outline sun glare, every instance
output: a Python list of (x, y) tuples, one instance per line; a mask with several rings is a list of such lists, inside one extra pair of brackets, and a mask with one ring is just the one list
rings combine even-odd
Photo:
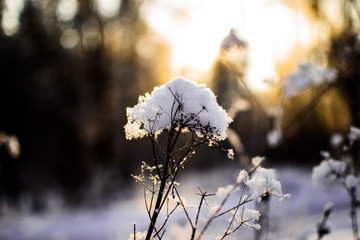
[(258, 0), (254, 1), (238, 0), (223, 0), (219, 6), (219, 2), (202, 0), (195, 1), (185, 0), (175, 4), (165, 0), (157, 0), (143, 6), (144, 13), (151, 27), (161, 36), (167, 40), (172, 47), (171, 64), (174, 74), (179, 74), (183, 68), (192, 68), (200, 72), (207, 72), (218, 55), (220, 42), (228, 33), (231, 28), (236, 29), (240, 37), (249, 43), (249, 51), (248, 55), (249, 67), (247, 75), (249, 86), (255, 90), (263, 90), (267, 87), (262, 80), (276, 78), (275, 65), (276, 59), (283, 58), (289, 54), (296, 43), (307, 45), (311, 41), (312, 31), (309, 23), (303, 15), (275, 1)]
[(16, 33), (18, 29), (19, 25), (19, 17), (24, 5), (24, 0), (5, 0), (4, 5), (5, 3), (5, 11), (3, 12), (2, 21), (1, 23), (3, 28), (6, 35), (12, 35)]

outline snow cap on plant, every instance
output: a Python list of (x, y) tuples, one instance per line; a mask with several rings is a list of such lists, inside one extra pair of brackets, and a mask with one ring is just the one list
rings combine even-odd
[(337, 148), (341, 146), (341, 145), (344, 141), (344, 139), (342, 135), (338, 133), (334, 134), (331, 137), (330, 142), (332, 147)]
[(227, 156), (229, 159), (233, 160), (234, 158), (234, 153), (233, 149), (228, 149)]
[(360, 183), (360, 178), (358, 177), (353, 176), (355, 175), (347, 175), (345, 179), (345, 183), (347, 187), (352, 188), (356, 188)]
[(255, 156), (257, 157), (252, 158), (252, 165), (256, 166), (256, 167), (260, 165), (265, 159), (265, 157)]
[(249, 179), (249, 175), (247, 171), (245, 170), (241, 170), (237, 178), (237, 183), (241, 183), (244, 182), (244, 183)]
[(270, 147), (274, 148), (279, 145), (280, 142), (282, 138), (282, 131), (279, 129), (274, 129), (270, 131), (269, 131), (267, 135), (267, 143), (268, 143)]
[(155, 87), (151, 94), (148, 93), (144, 96), (140, 96), (138, 104), (131, 108), (127, 107), (127, 117), (128, 121), (125, 127), (126, 139), (139, 138), (150, 135), (156, 136), (165, 130), (170, 130), (172, 127), (181, 126), (183, 131), (188, 131), (193, 132), (200, 137), (208, 137), (214, 140), (224, 140), (227, 136), (225, 131), (232, 120), (223, 108), (218, 105), (216, 98), (212, 91), (203, 84), (198, 84), (183, 77), (177, 77), (172, 79), (167, 83), (159, 87)]
[(321, 162), (320, 165), (314, 167), (312, 173), (312, 182), (314, 186), (319, 187), (330, 187), (337, 182), (338, 178), (345, 173), (346, 165), (344, 162), (331, 159), (326, 159)]
[(282, 200), (291, 196), (290, 194), (283, 194), (282, 191), (281, 183), (276, 179), (276, 174), (275, 169), (267, 169), (260, 167), (259, 166), (251, 177), (251, 179), (246, 182), (247, 187), (249, 188), (250, 198), (261, 200), (261, 196), (262, 197), (266, 195), (273, 195), (281, 198), (278, 200)]
[(348, 138), (349, 140), (351, 145), (356, 141), (360, 139), (360, 129), (356, 127), (352, 126), (350, 128), (350, 133), (349, 131)]
[(305, 89), (312, 86), (319, 86), (324, 83), (329, 83), (334, 82), (336, 78), (336, 74), (335, 70), (327, 68), (323, 66), (315, 66), (308, 62), (298, 64), (298, 69), (300, 70), (289, 75), (286, 82), (283, 88), (285, 97), (293, 97), (296, 93)]

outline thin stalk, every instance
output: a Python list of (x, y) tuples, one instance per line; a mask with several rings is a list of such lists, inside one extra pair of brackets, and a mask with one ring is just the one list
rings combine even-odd
[(167, 171), (166, 170), (168, 166), (168, 163), (170, 159), (171, 155), (169, 152), (165, 161), (165, 165), (163, 175), (161, 179), (161, 182), (154, 210), (151, 218), (151, 222), (150, 222), (146, 238), (145, 240), (150, 240), (153, 231), (159, 214), (161, 209), (161, 207), (160, 207), (162, 202), (164, 191), (168, 177)]
[(161, 173), (157, 159), (155, 145), (155, 139), (152, 137), (150, 137), (152, 143), (152, 147), (153, 157), (157, 172), (160, 179), (161, 179), (162, 181), (161, 176), (162, 178)]
[[(148, 231), (147, 233), (146, 240), (150, 240), (151, 238), (152, 233), (159, 214), (160, 212), (160, 206), (162, 199), (165, 186), (166, 182), (165, 175), (164, 177), (161, 181), (161, 183), (154, 210), (151, 218), (151, 222), (149, 225)], [(165, 174), (167, 172), (164, 172), (164, 176)]]
[(177, 208), (180, 204), (181, 203), (177, 203), (175, 207), (169, 212), (168, 211), (167, 216), (162, 226), (158, 229), (157, 234), (164, 228), (170, 216)]
[(259, 219), (259, 223), (261, 227), (261, 229), (255, 231), (255, 238), (256, 240), (267, 239), (267, 238), (269, 231), (269, 213), (270, 195), (268, 194), (261, 196), (261, 201), (257, 204), (257, 208), (261, 214)]
[(201, 207), (206, 195), (206, 192), (204, 193), (203, 194), (200, 188), (199, 189), (201, 193), (201, 199), (198, 207), (196, 216), (195, 223), (192, 230), (192, 234), (190, 240), (193, 240), (195, 237), (196, 232), (199, 218)]
[(194, 226), (188, 213), (186, 209), (186, 207), (182, 200), (180, 195), (176, 187), (174, 187), (176, 193), (182, 207), (189, 222), (192, 228), (194, 228)]
[[(235, 211), (226, 230), (225, 231), (225, 232), (222, 238), (221, 239), (225, 238), (228, 234), (229, 235), (238, 229), (237, 227), (234, 231), (232, 231), (229, 233), (231, 227), (234, 221), (236, 215), (240, 207), (239, 205), (235, 210)], [(242, 199), (245, 191), (245, 184), (244, 184), (238, 203), (238, 205), (241, 204)]]
[[(351, 212), (352, 228), (353, 232), (354, 240), (358, 240), (360, 239), (359, 234), (357, 218), (357, 204), (354, 198), (352, 196), (351, 198)], [(352, 194), (355, 195), (356, 189), (357, 188), (353, 187), (351, 189)]]

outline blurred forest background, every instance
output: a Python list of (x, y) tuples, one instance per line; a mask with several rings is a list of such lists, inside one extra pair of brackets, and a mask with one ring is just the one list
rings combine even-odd
[[(20, 155), (15, 159), (6, 146), (2, 145), (0, 159), (0, 201), (17, 203), (21, 196), (31, 196), (34, 211), (42, 209), (45, 194), (58, 192), (74, 205), (85, 201), (96, 204), (115, 196), (126, 184), (132, 173), (137, 171), (141, 161), (151, 160), (151, 149), (146, 139), (135, 142), (125, 140), (123, 128), (126, 122), (126, 107), (135, 105), (139, 96), (170, 79), (173, 74), (170, 65), (171, 46), (150, 28), (140, 12), (144, 4), (152, 1), (134, 0), (108, 1), (111, 7), (101, 8), (101, 1), (85, 0), (0, 0), (0, 14), (2, 21), (0, 32), (0, 131), (17, 137), (21, 150)], [(337, 14), (327, 12), (328, 1), (315, 0), (291, 1), (275, 1), (308, 17), (322, 34), (312, 46), (295, 45), (288, 58), (277, 61), (278, 84), (259, 94), (248, 86), (246, 75), (247, 62), (246, 55), (248, 43), (240, 39), (228, 28), (229, 34), (219, 46), (219, 54), (208, 73), (196, 80), (207, 83), (217, 95), (219, 103), (227, 110), (232, 109), (234, 102), (241, 98), (250, 103), (250, 108), (235, 115), (231, 127), (234, 133), (233, 143), (223, 142), (230, 148), (239, 136), (243, 145), (238, 144), (237, 153), (240, 157), (261, 155), (267, 156), (273, 164), (280, 163), (306, 165), (314, 163), (314, 159), (320, 159), (319, 150), (328, 148), (330, 135), (338, 132), (345, 133), (350, 125), (360, 126), (360, 59), (359, 24), (360, 4), (358, 0), (337, 1)], [(337, 71), (337, 80), (333, 83), (310, 89), (305, 93), (285, 101), (282, 93), (281, 82), (289, 72), (296, 70), (297, 62), (310, 59), (315, 63), (326, 64)], [(199, 152), (190, 163), (190, 167), (201, 169), (226, 163), (237, 165), (238, 161), (227, 161), (223, 153), (208, 150)], [(284, 135), (281, 143), (272, 149), (267, 142), (267, 133), (274, 127), (276, 115), (269, 110), (280, 106), (283, 110), (281, 125)]]

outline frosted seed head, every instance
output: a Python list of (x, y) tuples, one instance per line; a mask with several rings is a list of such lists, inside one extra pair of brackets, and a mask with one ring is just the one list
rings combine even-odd
[(183, 130), (193, 132), (200, 137), (206, 137), (213, 140), (224, 140), (227, 136), (225, 131), (232, 120), (221, 106), (217, 104), (216, 98), (212, 91), (203, 84), (199, 84), (181, 77), (171, 79), (168, 83), (159, 87), (155, 87), (151, 94), (147, 94), (139, 98), (139, 103), (132, 108), (127, 108), (127, 117), (128, 121), (125, 127), (126, 139), (141, 138), (150, 135), (155, 137), (163, 131), (168, 130), (175, 126), (181, 126)]
[(333, 159), (327, 159), (322, 161), (319, 165), (314, 167), (312, 173), (312, 177), (311, 175), (313, 185), (317, 187), (327, 187), (327, 188), (331, 187), (336, 183), (338, 182), (339, 177), (343, 175), (345, 171), (346, 167), (345, 163), (341, 161), (337, 161)]

